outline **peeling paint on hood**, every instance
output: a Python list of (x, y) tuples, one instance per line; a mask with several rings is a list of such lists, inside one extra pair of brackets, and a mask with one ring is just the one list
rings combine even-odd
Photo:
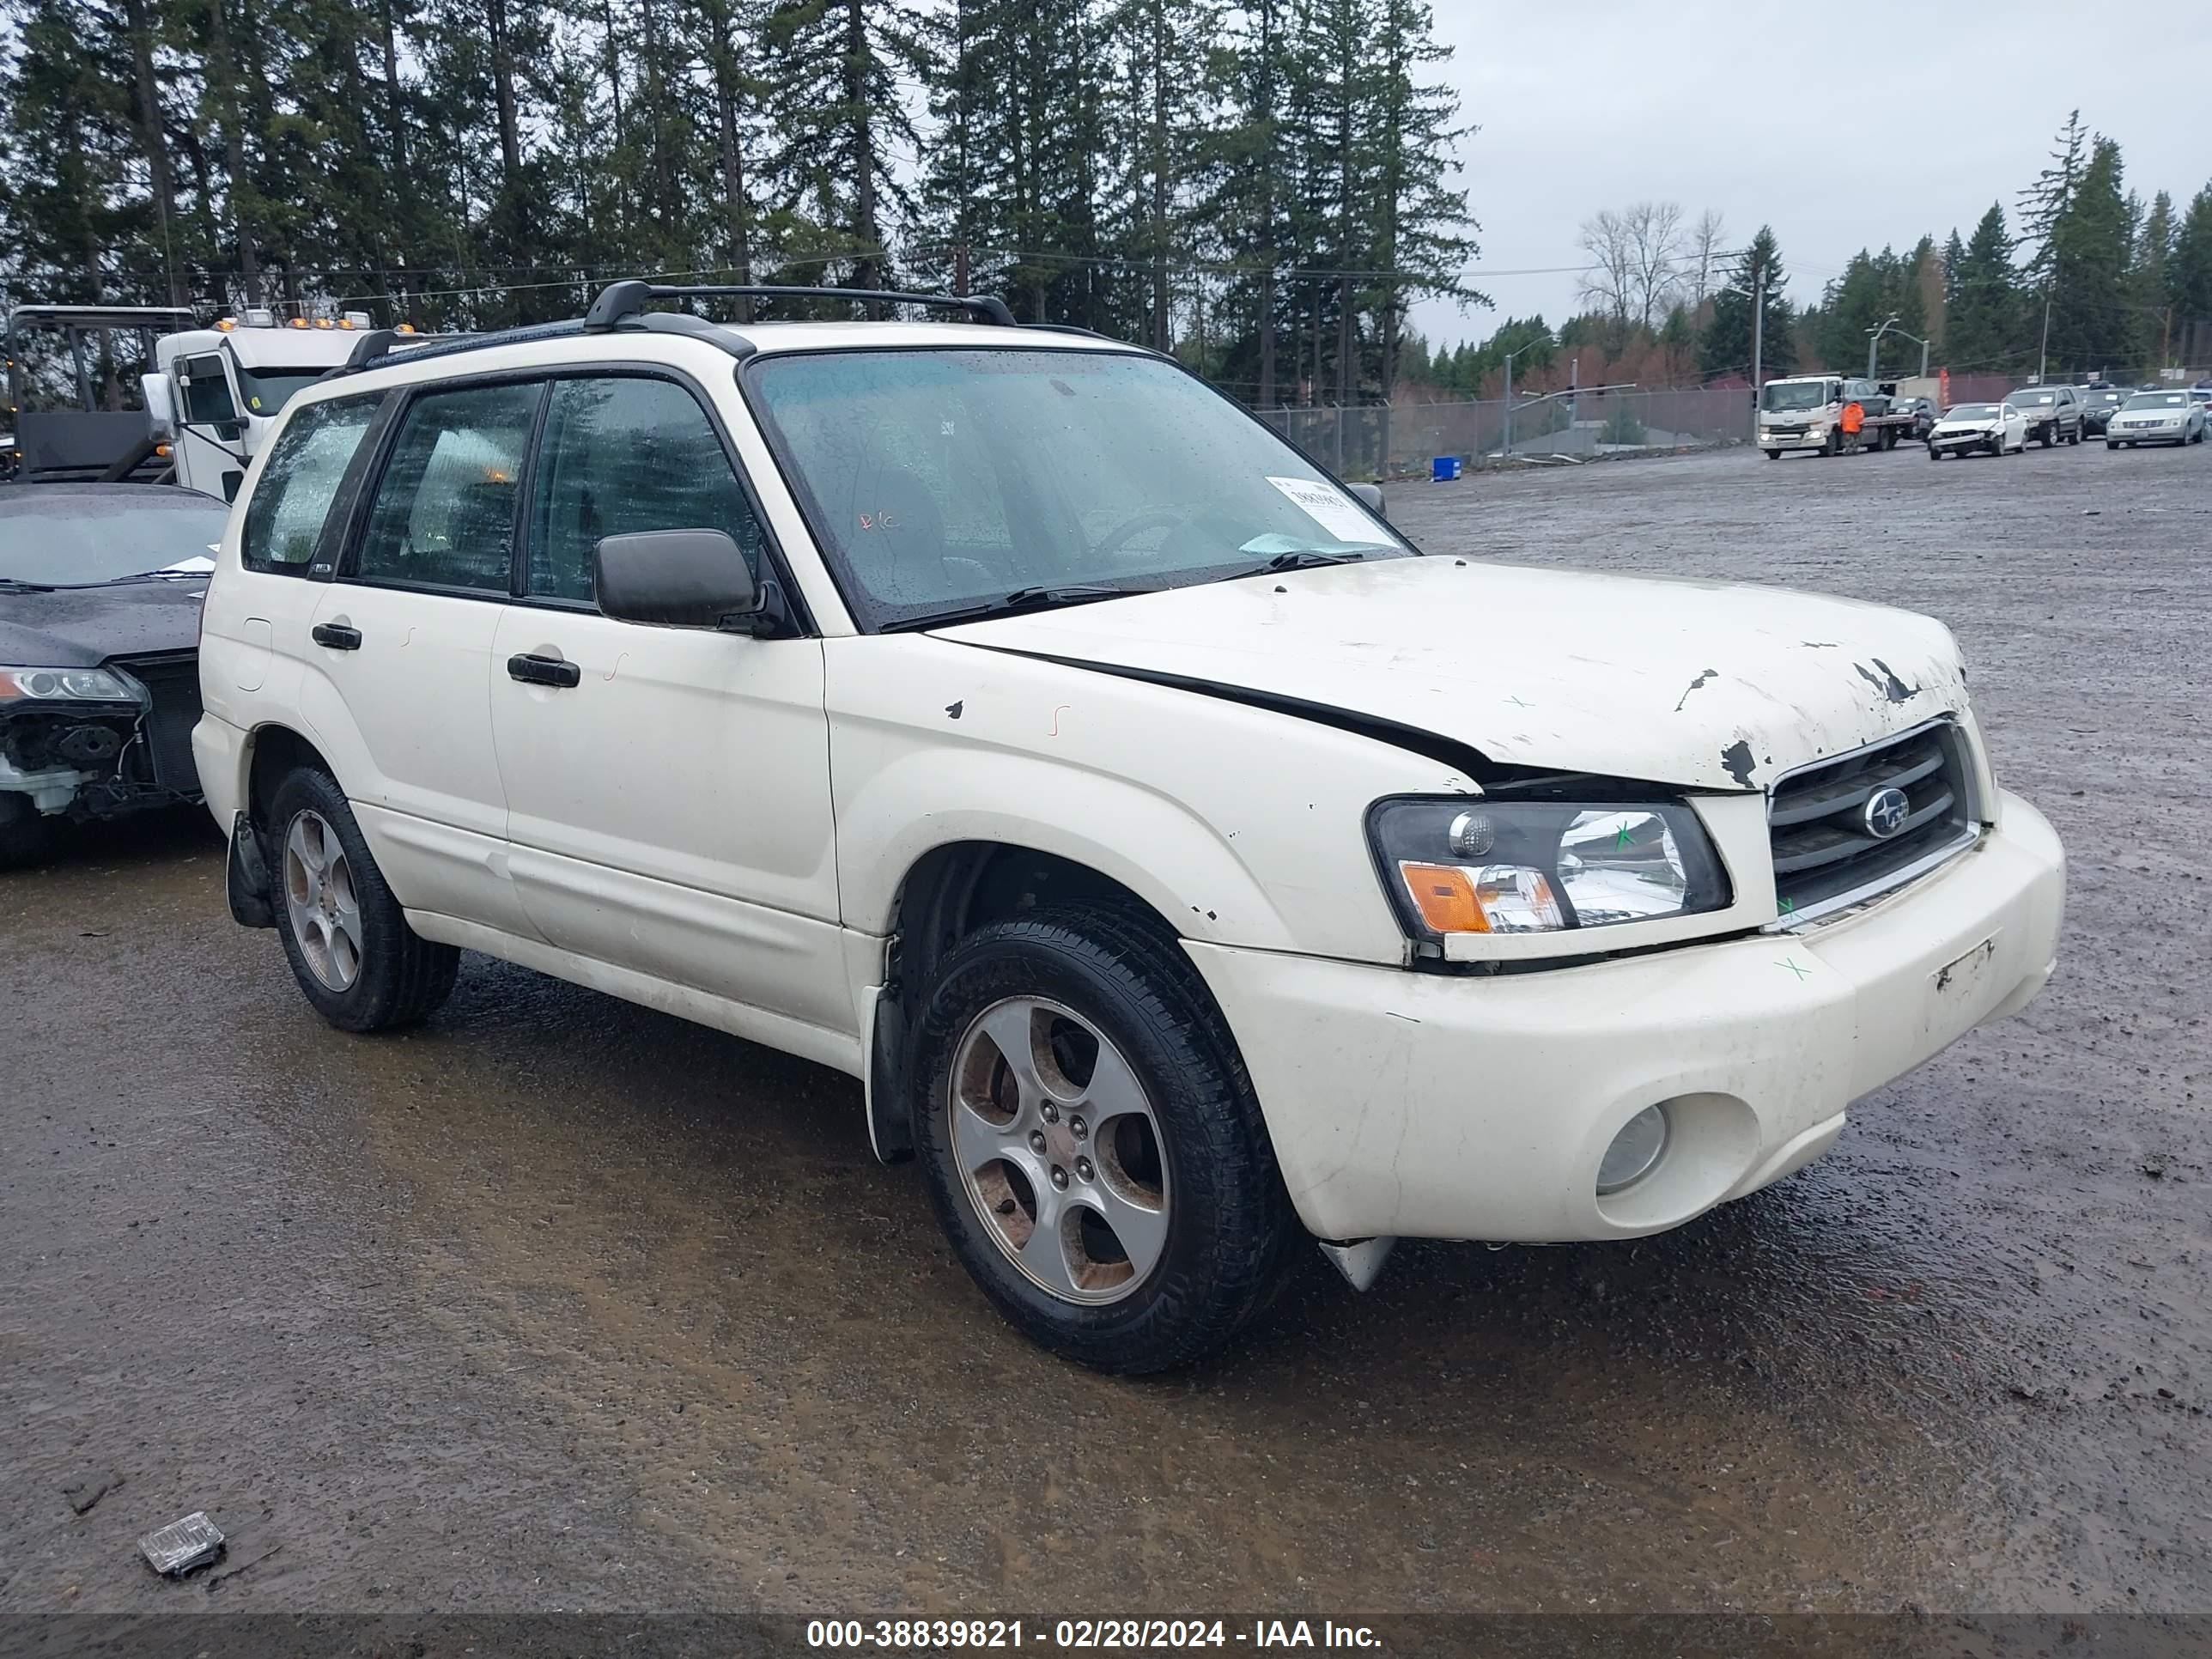
[(1232, 580), (936, 630), (947, 640), (1212, 684), (1342, 709), (1468, 744), (1493, 761), (1726, 790), (1759, 788), (1784, 769), (1864, 744), (1966, 705), (1963, 669), (1948, 629), (1930, 617), (1856, 601), (1769, 587), (1409, 558), (1285, 574), (1275, 580)]

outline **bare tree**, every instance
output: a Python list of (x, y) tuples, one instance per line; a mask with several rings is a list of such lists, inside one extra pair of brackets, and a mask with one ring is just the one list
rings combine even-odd
[(1726, 233), (1723, 218), (1717, 211), (1707, 209), (1688, 231), (1684, 275), (1690, 289), (1689, 303), (1693, 313), (1718, 287)]
[(1681, 284), (1684, 247), (1680, 204), (1646, 201), (1618, 211), (1605, 209), (1583, 225), (1578, 243), (1594, 262), (1581, 279), (1582, 301), (1606, 312), (1625, 332), (1632, 326), (1650, 331), (1668, 307)]

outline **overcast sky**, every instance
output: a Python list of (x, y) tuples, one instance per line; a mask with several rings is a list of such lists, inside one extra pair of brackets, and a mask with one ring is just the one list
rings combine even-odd
[[(1414, 307), (1413, 323), (1432, 343), (1486, 336), (1505, 315), (1540, 312), (1555, 325), (1577, 309), (1573, 273), (1507, 274), (1587, 264), (1577, 244), (1578, 225), (1599, 210), (1646, 199), (1680, 201), (1688, 222), (1709, 206), (1723, 214), (1733, 247), (1765, 222), (1774, 226), (1793, 302), (1808, 304), (1859, 247), (1910, 246), (1922, 233), (1966, 234), (1993, 199), (2012, 214), (2016, 193), (2042, 167), (2069, 109), (2122, 145), (2128, 185), (2148, 198), (2163, 186), (2181, 204), (2212, 179), (2212, 3), (2144, 7), (2033, 0), (1965, 4), (1872, 0), (1856, 6), (1754, 4), (1752, 0), (1582, 0), (1571, 5), (1433, 0), (1437, 38), (1455, 50), (1443, 70), (1480, 131), (1463, 143), (1464, 179), (1481, 249), (1468, 281), (1495, 300), (1493, 313), (1427, 301)], [(1836, 150), (1844, 133), (1857, 134), (1852, 154)]]

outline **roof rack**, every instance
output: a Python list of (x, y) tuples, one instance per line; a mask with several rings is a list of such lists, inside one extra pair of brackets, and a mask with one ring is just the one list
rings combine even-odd
[(601, 290), (586, 315), (584, 326), (592, 331), (611, 329), (628, 318), (642, 313), (649, 301), (686, 298), (737, 297), (778, 299), (834, 299), (889, 304), (893, 303), (963, 310), (999, 326), (1016, 326), (1016, 319), (1004, 302), (994, 296), (959, 296), (880, 290), (791, 285), (661, 285), (633, 279), (614, 283)]

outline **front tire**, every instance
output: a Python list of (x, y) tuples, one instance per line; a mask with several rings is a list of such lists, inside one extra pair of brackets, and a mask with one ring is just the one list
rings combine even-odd
[(1781, 458), (1782, 451), (1778, 448), (1766, 448), (1764, 453), (1768, 459), (1777, 461)]
[(326, 1020), (341, 1030), (366, 1033), (417, 1024), (446, 1001), (455, 981), (460, 952), (453, 946), (426, 941), (414, 933), (373, 859), (342, 788), (328, 772), (306, 767), (292, 772), (275, 792), (269, 829), (273, 848), (274, 915), (283, 951), (303, 993)]
[(1080, 911), (992, 923), (957, 945), (922, 994), (909, 1057), (915, 1145), (939, 1220), (960, 1261), (1006, 1318), (1043, 1347), (1103, 1371), (1138, 1375), (1189, 1364), (1227, 1340), (1271, 1300), (1299, 1234), (1256, 1100), (1232, 1038), (1198, 975), (1171, 942), (1119, 912)]
[(2117, 451), (2120, 447), (2119, 441), (2108, 440), (2106, 444), (2109, 451)]

